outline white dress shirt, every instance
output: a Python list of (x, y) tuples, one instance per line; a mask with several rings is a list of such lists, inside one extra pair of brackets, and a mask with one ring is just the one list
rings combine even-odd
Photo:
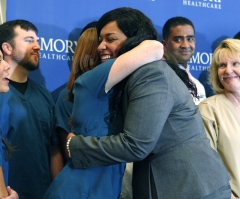
[(206, 98), (206, 94), (204, 86), (198, 81), (200, 80), (198, 80), (192, 76), (189, 70), (189, 66), (186, 67), (188, 68), (185, 68), (181, 65), (179, 63), (179, 67), (184, 70), (186, 70), (187, 74), (188, 72), (189, 77), (196, 86), (197, 87), (197, 91), (198, 99), (194, 97), (193, 98), (195, 104), (197, 105)]

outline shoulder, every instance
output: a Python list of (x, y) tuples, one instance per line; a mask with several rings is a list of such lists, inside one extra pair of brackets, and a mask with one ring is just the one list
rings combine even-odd
[(202, 117), (215, 117), (219, 116), (225, 112), (226, 108), (223, 101), (221, 100), (224, 100), (224, 96), (220, 95), (222, 94), (218, 94), (207, 98), (200, 103), (199, 104), (198, 106), (201, 113)]
[(71, 103), (68, 99), (68, 96), (67, 87), (65, 87), (59, 92), (59, 96), (58, 94), (55, 104), (57, 110), (58, 107), (61, 108), (64, 106), (64, 107), (68, 107), (69, 110), (73, 109), (72, 108), (72, 101)]
[(156, 84), (157, 85), (162, 87), (164, 85), (162, 84), (167, 84), (170, 88), (174, 88), (179, 87), (177, 88), (183, 87), (183, 83), (172, 68), (164, 61), (160, 60), (161, 61), (156, 61), (146, 64), (142, 66), (130, 75), (127, 84), (131, 84), (131, 85), (138, 82), (138, 83), (142, 83), (146, 84), (150, 82), (155, 82)]
[(130, 79), (146, 78), (155, 76), (160, 78), (162, 76), (158, 76), (160, 75), (167, 74), (173, 72), (171, 68), (167, 65), (165, 61), (161, 61), (155, 61), (144, 65), (139, 68), (130, 75)]
[(56, 101), (64, 99), (67, 99), (68, 97), (68, 93), (67, 86), (64, 86), (64, 88), (60, 90), (60, 91), (57, 97)]
[(39, 83), (29, 78), (28, 80), (28, 84), (32, 86), (30, 87), (34, 87), (36, 89), (41, 90), (45, 92), (50, 93), (47, 89), (46, 87)]
[(104, 62), (99, 65), (98, 65), (94, 68), (86, 72), (82, 75), (80, 76), (85, 76), (89, 75), (93, 73), (97, 73), (97, 74), (101, 72), (102, 74), (104, 71), (109, 72), (112, 66), (116, 59), (115, 57), (114, 59), (110, 59)]
[(163, 71), (167, 69), (168, 68), (170, 68), (166, 62), (161, 60), (157, 61), (156, 61), (148, 63), (142, 66), (138, 69), (135, 71), (143, 71), (141, 70), (152, 72), (148, 70), (150, 69), (156, 71)]
[(214, 95), (205, 99), (200, 103), (199, 102), (199, 107), (205, 106), (207, 105), (212, 106), (214, 107), (219, 105), (224, 98), (221, 94), (217, 94), (215, 95)]
[(50, 100), (52, 104), (53, 103), (53, 99), (51, 94), (47, 88), (41, 84), (34, 81), (30, 79), (28, 80), (29, 88), (34, 92), (37, 97), (38, 95), (40, 99), (42, 98), (46, 98), (49, 102)]
[(186, 100), (193, 105), (193, 102), (188, 89), (172, 68), (164, 61), (155, 61), (142, 66), (138, 69), (132, 74), (130, 76), (127, 81), (125, 86), (125, 90), (126, 96), (130, 97), (130, 95), (136, 95), (134, 94), (139, 93), (144, 95), (148, 93), (150, 95), (154, 93), (156, 94), (160, 94), (160, 99), (163, 95), (171, 100), (173, 104), (177, 105), (182, 103), (186, 103)]
[(110, 70), (113, 64), (116, 59), (111, 59), (104, 62), (99, 65), (98, 65), (94, 68), (84, 73), (75, 80), (75, 85), (78, 84), (84, 84), (86, 81), (87, 85), (89, 83), (89, 79), (94, 80), (98, 80), (104, 78), (106, 76), (108, 76)]
[(94, 96), (98, 96), (98, 97), (103, 95), (104, 96), (106, 95), (104, 87), (108, 77), (112, 65), (116, 59), (111, 59), (97, 66), (93, 69), (87, 72), (86, 72), (77, 78), (74, 83), (73, 90), (73, 94), (76, 96), (79, 92), (76, 91), (79, 89), (84, 89), (88, 91), (89, 93), (90, 94)]

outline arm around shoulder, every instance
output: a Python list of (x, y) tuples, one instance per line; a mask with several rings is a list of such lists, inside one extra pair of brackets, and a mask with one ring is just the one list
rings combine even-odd
[[(164, 76), (164, 68), (168, 67), (165, 62), (154, 62), (136, 71), (128, 80), (126, 87), (128, 99), (126, 99), (127, 111), (123, 132), (116, 135), (106, 136), (100, 138), (88, 136), (89, 137), (84, 137), (81, 135), (74, 136), (71, 140), (69, 147), (70, 149), (73, 166), (75, 168), (88, 168), (98, 166), (117, 164), (123, 162), (131, 162), (143, 160), (153, 149), (160, 135), (159, 129), (162, 129), (165, 121), (165, 118), (159, 122), (160, 117), (169, 115), (173, 102), (166, 97), (166, 93), (169, 93), (167, 80), (170, 78)], [(167, 102), (169, 106), (165, 106)]]
[(108, 79), (105, 86), (105, 91), (108, 92), (111, 88), (122, 80), (134, 71), (140, 67), (148, 63), (159, 60), (162, 58), (164, 51), (163, 46), (159, 41), (153, 40), (146, 40), (142, 42), (137, 46), (131, 50), (123, 54), (117, 58), (112, 67), (109, 74)]

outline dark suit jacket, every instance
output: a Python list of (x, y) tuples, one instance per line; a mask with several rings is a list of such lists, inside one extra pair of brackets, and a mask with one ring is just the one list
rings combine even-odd
[(163, 61), (157, 61), (141, 67), (130, 76), (126, 84), (123, 101), (125, 118), (124, 128), (123, 133), (116, 135), (99, 138), (76, 136), (71, 140), (70, 149), (73, 162), (75, 168), (85, 168), (113, 164), (121, 162), (134, 162), (133, 181), (133, 195), (135, 199), (167, 198), (172, 199), (200, 198), (215, 191), (229, 182), (229, 176), (218, 155), (210, 146), (210, 142), (206, 136), (198, 108), (193, 102), (188, 90), (184, 84), (170, 67)]

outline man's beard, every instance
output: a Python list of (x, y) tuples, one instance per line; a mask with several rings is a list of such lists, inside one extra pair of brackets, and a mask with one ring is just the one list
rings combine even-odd
[(25, 54), (18, 52), (15, 51), (12, 55), (12, 59), (17, 63), (24, 68), (29, 71), (33, 71), (37, 69), (38, 69), (39, 65), (39, 58), (35, 58), (38, 60), (35, 60), (35, 61), (30, 58), (27, 54)]
[(38, 69), (39, 65), (39, 61), (36, 63), (31, 61), (31, 60), (25, 58), (18, 63), (20, 65), (29, 71), (33, 71), (37, 69)]

